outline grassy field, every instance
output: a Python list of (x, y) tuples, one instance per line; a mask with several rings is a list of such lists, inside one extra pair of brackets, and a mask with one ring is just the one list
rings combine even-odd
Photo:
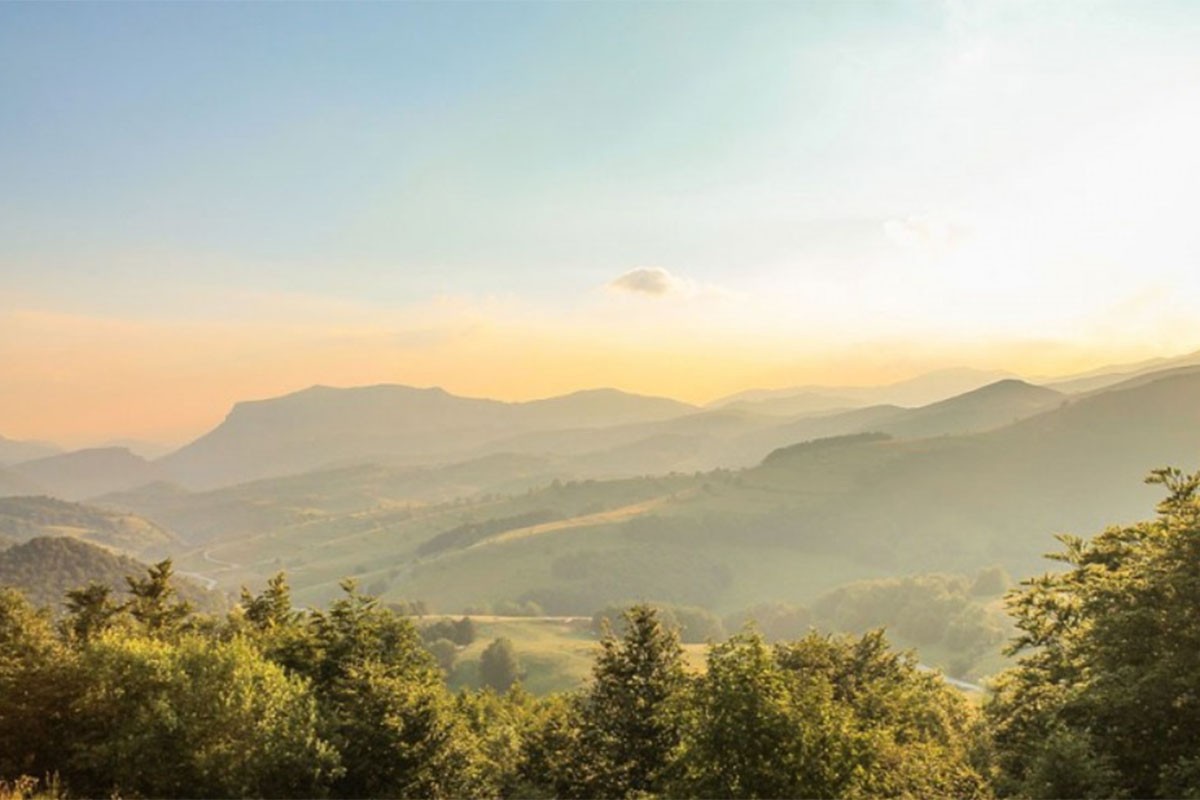
[[(461, 649), (448, 679), (452, 688), (479, 687), (479, 659), (484, 649), (495, 639), (505, 637), (512, 642), (524, 673), (522, 685), (533, 694), (540, 696), (556, 692), (573, 690), (584, 685), (591, 673), (593, 662), (599, 646), (589, 618), (521, 617), (506, 617), (471, 615), (477, 626), (477, 638), (472, 644)], [(685, 656), (689, 669), (700, 670), (703, 666), (705, 645), (684, 645)]]
[[(589, 617), (503, 617), (487, 615), (470, 615), (476, 625), (477, 637), (471, 645), (461, 648), (448, 678), (451, 688), (479, 688), (479, 659), (484, 649), (495, 639), (505, 637), (511, 641), (524, 673), (523, 688), (538, 696), (580, 688), (588, 680), (599, 645)], [(706, 644), (687, 644), (683, 646), (687, 668), (695, 673), (703, 670), (707, 648)], [(918, 654), (923, 662), (936, 667), (953, 654), (932, 651)], [(998, 655), (985, 665), (989, 675), (1008, 665), (1008, 661)]]

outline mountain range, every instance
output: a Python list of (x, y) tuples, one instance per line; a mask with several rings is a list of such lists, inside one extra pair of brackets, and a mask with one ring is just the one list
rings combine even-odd
[(221, 424), (194, 442), (152, 461), (121, 447), (94, 448), (50, 455), (11, 465), (0, 471), (0, 496), (43, 493), (76, 501), (162, 481), (190, 491), (204, 491), (263, 479), (371, 464), (399, 470), (440, 468), (508, 454), (541, 458), (541, 478), (598, 478), (752, 465), (773, 449), (797, 440), (854, 432), (868, 426), (908, 435), (941, 435), (979, 430), (1033, 413), (1059, 395), (1007, 378), (977, 397), (970, 393), (915, 409), (892, 405), (824, 409), (784, 415), (754, 409), (755, 403), (743, 401), (704, 409), (664, 398), (633, 395), (613, 390), (595, 390), (521, 404), (454, 396), (442, 390), (388, 385), (345, 389), (315, 387), (278, 398), (237, 404)]
[(604, 603), (646, 597), (728, 611), (770, 598), (803, 602), (844, 581), (932, 570), (967, 572), (998, 563), (1019, 576), (1037, 571), (1057, 532), (1085, 532), (1150, 514), (1157, 496), (1141, 479), (1158, 466), (1194, 467), (1200, 452), (1200, 367), (1168, 362), (1161, 369), (1116, 371), (1044, 387), (1007, 377), (916, 407), (882, 403), (785, 415), (752, 410), (751, 404), (779, 398), (740, 399), (707, 408), (611, 391), (588, 392), (531, 403), (502, 403), (407, 387), (319, 388), (237, 406), (220, 426), (186, 447), (152, 462), (116, 447), (41, 457), (0, 469), (0, 493), (92, 499), (85, 505), (29, 496), (0, 500), (0, 536), (9, 541), (66, 535), (132, 555), (175, 554), (182, 569), (228, 591), (286, 569), (302, 603), (324, 603), (350, 574), (390, 600), (421, 599), (450, 611), (502, 601), (535, 602), (556, 613), (586, 613)]

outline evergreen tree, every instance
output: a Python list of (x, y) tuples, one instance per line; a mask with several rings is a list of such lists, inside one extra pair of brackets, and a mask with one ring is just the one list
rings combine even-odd
[(134, 619), (143, 625), (148, 632), (158, 636), (176, 631), (192, 610), (191, 604), (184, 601), (175, 601), (176, 591), (171, 582), (173, 567), (171, 559), (165, 559), (149, 568), (146, 578), (127, 577), (126, 581), (132, 597), (127, 606), (129, 612)]
[(674, 751), (680, 740), (680, 725), (677, 704), (686, 682), (678, 636), (660, 622), (657, 611), (648, 605), (636, 605), (623, 614), (625, 635), (619, 639), (610, 631), (602, 640), (589, 688), (582, 706), (582, 743), (586, 757), (593, 761), (585, 784), (578, 789), (586, 796), (629, 797), (661, 792)]
[(112, 600), (110, 587), (104, 584), (92, 582), (85, 587), (68, 591), (66, 603), (68, 614), (65, 624), (71, 635), (83, 641), (87, 640), (109, 628), (113, 621), (121, 612), (121, 606)]
[(266, 588), (258, 596), (252, 596), (246, 588), (242, 587), (240, 600), (245, 618), (261, 632), (285, 627), (295, 622), (298, 616), (292, 607), (290, 588), (283, 572), (279, 572), (270, 579)]

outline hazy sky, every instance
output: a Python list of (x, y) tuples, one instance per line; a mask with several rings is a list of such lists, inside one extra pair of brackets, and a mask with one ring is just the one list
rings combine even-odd
[(216, 424), (234, 401), (321, 384), (409, 383), (516, 400), (600, 384), (699, 401), (749, 386), (885, 380), (956, 362), (1044, 373), (1200, 347), (1200, 3), (1130, 2), (426, 3), (0, 3), (0, 435), (77, 443), (127, 435), (178, 441)]

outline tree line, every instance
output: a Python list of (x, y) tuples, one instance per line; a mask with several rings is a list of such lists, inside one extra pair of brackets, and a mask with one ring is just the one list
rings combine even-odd
[[(704, 670), (688, 670), (677, 634), (646, 604), (625, 610), (618, 632), (606, 626), (588, 683), (578, 691), (537, 699), (520, 689), (449, 692), (428, 645), (411, 621), (345, 582), (343, 594), (326, 609), (295, 609), (282, 573), (221, 618), (197, 614), (175, 594), (169, 560), (129, 580), (129, 599), (118, 603), (105, 585), (90, 585), (69, 593), (66, 614), (58, 621), (11, 589), (0, 594), (0, 792), (19, 797), (39, 790), (61, 796), (244, 797), (1010, 797), (1198, 797), (1200, 788), (1200, 476), (1162, 469), (1151, 478), (1168, 493), (1154, 520), (1107, 530), (1090, 540), (1063, 537), (1062, 570), (1027, 582), (1008, 597), (1018, 637), (1010, 645), (1018, 665), (1001, 676), (981, 708), (889, 646), (881, 630), (858, 636), (807, 635), (771, 644), (752, 627), (707, 648)], [(448, 626), (438, 641), (468, 633)], [(497, 645), (497, 664), (509, 656)]]

